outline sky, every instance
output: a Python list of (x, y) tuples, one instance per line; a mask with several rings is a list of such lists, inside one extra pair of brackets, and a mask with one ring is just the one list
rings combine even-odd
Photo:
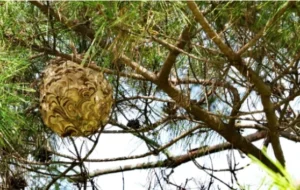
[[(98, 146), (89, 158), (112, 158), (114, 157), (139, 154), (147, 151), (147, 147), (140, 143), (138, 139), (130, 135), (110, 134), (101, 134)], [(102, 190), (146, 190), (149, 184), (149, 180), (154, 178), (155, 174), (149, 170), (133, 170), (120, 173), (104, 175), (96, 178), (95, 182), (98, 184), (98, 188)], [(174, 169), (174, 173), (170, 176), (170, 181), (179, 185), (185, 184), (186, 180), (189, 179), (188, 187), (192, 190), (197, 188), (201, 182), (209, 181), (210, 177), (195, 166), (193, 162), (189, 162)], [(282, 138), (281, 141), (287, 165), (287, 170), (295, 180), (295, 181), (300, 180), (300, 165), (296, 163), (300, 160), (300, 155), (299, 151), (300, 147), (298, 144)], [(257, 190), (261, 183), (266, 173), (256, 164), (251, 164), (250, 166), (238, 172), (237, 176), (240, 184), (244, 185), (249, 189)], [(228, 168), (227, 156), (230, 151), (223, 151), (223, 152), (197, 159), (198, 163), (205, 166), (211, 166), (211, 160), (213, 160), (213, 169), (223, 169)], [(126, 161), (122, 161), (107, 163), (89, 163), (85, 165), (90, 169), (90, 172), (112, 168), (120, 167), (126, 164), (135, 164), (150, 161), (149, 159), (136, 159), (138, 160)], [(248, 157), (242, 159), (240, 155), (237, 151), (233, 151), (237, 160), (238, 166), (244, 166), (250, 161)], [(214, 174), (226, 182), (231, 182), (231, 177), (228, 172), (220, 172)], [(253, 143), (258, 147), (261, 148), (263, 144), (262, 140)], [(176, 188), (171, 186), (164, 186), (164, 190), (176, 190)], [(152, 184), (152, 189), (160, 189), (160, 187), (154, 184)], [(271, 147), (269, 147), (268, 152), (270, 156), (274, 158), (272, 154)], [(216, 184), (220, 184), (221, 189), (229, 189), (223, 186), (215, 180)], [(76, 189), (71, 187), (62, 187), (67, 190)], [(78, 144), (84, 138), (79, 138), (76, 140)], [(156, 173), (160, 175), (160, 170), (156, 168)], [(170, 172), (172, 170), (167, 168), (166, 172)], [(87, 146), (88, 148), (91, 144)]]

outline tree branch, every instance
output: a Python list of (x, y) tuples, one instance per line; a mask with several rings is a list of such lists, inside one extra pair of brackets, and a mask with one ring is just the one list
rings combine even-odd
[(214, 40), (213, 41), (225, 55), (233, 60), (237, 59), (236, 58), (236, 54), (225, 44), (217, 33), (212, 29), (202, 13), (198, 8), (198, 7), (194, 1), (187, 1), (187, 4), (190, 9), (193, 13), (195, 17), (195, 20), (200, 23), (203, 28), (204, 31), (206, 32), (210, 39)]
[(189, 57), (190, 57), (196, 60), (206, 62), (213, 64), (224, 64), (224, 61), (210, 60), (209, 60), (206, 58), (200, 58), (193, 54), (187, 52), (182, 49), (180, 49), (180, 48), (169, 43), (154, 36), (150, 37), (156, 42), (162, 45), (168, 49), (169, 50), (173, 52), (179, 51), (178, 52), (188, 56)]
[(145, 68), (137, 63), (133, 61), (128, 57), (124, 55), (122, 55), (118, 58), (122, 61), (127, 65), (129, 66), (139, 74), (140, 74), (146, 78), (147, 79), (153, 82), (158, 80), (158, 78), (154, 73), (149, 71)]
[[(138, 169), (143, 169), (158, 168), (156, 167), (163, 168), (161, 167), (170, 168), (174, 168), (179, 166), (196, 158), (211, 154), (217, 152), (224, 150), (231, 149), (232, 147), (233, 146), (229, 143), (228, 142), (220, 144), (209, 147), (196, 149), (186, 154), (181, 155), (173, 157), (160, 161), (154, 162), (142, 163), (134, 165), (126, 165), (120, 168), (121, 167), (117, 167), (108, 169), (101, 170), (97, 170), (90, 174), (90, 177), (94, 177), (106, 174), (118, 173), (118, 172), (135, 170)], [(266, 131), (262, 131), (246, 136), (245, 139), (250, 142), (256, 141), (266, 137), (267, 133)]]
[(84, 36), (88, 36), (92, 41), (94, 39), (95, 33), (92, 29), (88, 28), (83, 24), (79, 24), (73, 21), (70, 21), (61, 14), (60, 13), (56, 13), (52, 8), (46, 5), (45, 5), (38, 1), (29, 1), (32, 5), (36, 6), (47, 18), (49, 16), (47, 15), (52, 15), (55, 19), (67, 27)]
[(218, 34), (214, 31), (205, 18), (199, 9), (194, 1), (188, 1), (187, 3), (190, 9), (193, 13), (196, 19), (201, 25), (209, 37), (219, 48), (227, 57), (233, 66), (237, 68), (241, 74), (249, 80), (253, 84), (254, 84), (257, 89), (257, 91), (261, 94), (261, 98), (265, 113), (269, 124), (270, 132), (269, 133), (274, 153), (279, 162), (283, 165), (285, 165), (285, 161), (282, 149), (280, 144), (279, 137), (278, 128), (279, 124), (275, 112), (274, 106), (270, 99), (271, 95), (271, 90), (255, 72), (250, 68), (248, 68), (240, 56), (230, 49), (221, 39)]
[(251, 40), (240, 49), (237, 53), (238, 55), (242, 55), (245, 52), (256, 43), (257, 39), (258, 40), (265, 35), (266, 31), (275, 23), (277, 19), (283, 15), (288, 8), (295, 4), (295, 2), (291, 1), (287, 2), (277, 11), (277, 13), (269, 20), (268, 21), (264, 28), (261, 29)]
[[(176, 45), (174, 49), (171, 50), (168, 55), (159, 73), (158, 81), (161, 83), (165, 83), (168, 82), (168, 79), (171, 69), (175, 63), (176, 59), (180, 52), (176, 48), (181, 49), (183, 49), (187, 43), (190, 39), (190, 32), (191, 28), (192, 27), (188, 26), (183, 30), (178, 43)], [(152, 38), (155, 39), (155, 38), (156, 37)]]

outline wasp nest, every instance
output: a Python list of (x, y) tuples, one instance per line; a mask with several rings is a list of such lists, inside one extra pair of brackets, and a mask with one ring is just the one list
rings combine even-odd
[(40, 88), (40, 98), (41, 114), (45, 124), (62, 137), (71, 136), (87, 136), (93, 134), (102, 126), (104, 126), (108, 119), (113, 102), (112, 93), (112, 88), (111, 86), (104, 77), (102, 73), (80, 65), (70, 61), (66, 61), (61, 64), (50, 64), (45, 70), (43, 74), (43, 79)]

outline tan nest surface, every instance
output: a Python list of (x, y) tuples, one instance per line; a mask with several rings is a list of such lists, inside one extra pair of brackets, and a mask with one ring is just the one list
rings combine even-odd
[(40, 88), (40, 104), (42, 117), (45, 124), (62, 137), (71, 136), (87, 136), (95, 133), (100, 127), (105, 125), (109, 116), (113, 102), (112, 91), (112, 87), (105, 79), (102, 73), (80, 65), (70, 61), (66, 61), (61, 64), (52, 64), (46, 68), (43, 74), (43, 79)]

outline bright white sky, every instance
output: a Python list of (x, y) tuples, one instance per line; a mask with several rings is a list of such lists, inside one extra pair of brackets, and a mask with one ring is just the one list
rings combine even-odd
[[(138, 140), (130, 135), (110, 134), (101, 134), (98, 148), (94, 151), (90, 158), (110, 158), (128, 155), (133, 149), (137, 149), (132, 154), (138, 154), (147, 151), (146, 147), (138, 143)], [(170, 179), (177, 184), (184, 184), (186, 179), (193, 179), (197, 183), (208, 181), (211, 178), (202, 171), (195, 167), (192, 161), (176, 168), (174, 173)], [(297, 164), (300, 159), (300, 155), (299, 151), (300, 145), (284, 139), (281, 139), (281, 141), (287, 164), (287, 168), (291, 175), (296, 179), (300, 179), (300, 164)], [(125, 182), (125, 186), (124, 190), (142, 190), (147, 189), (149, 183), (149, 179), (155, 175), (149, 174), (149, 170), (134, 170), (134, 171), (123, 172)], [(257, 190), (264, 176), (264, 172), (256, 165), (252, 165), (238, 173), (238, 176), (240, 184), (249, 185), (249, 189)], [(115, 174), (111, 174), (98, 177), (96, 181), (101, 190), (123, 190), (122, 177), (122, 173), (119, 173)], [(123, 162), (101, 163), (91, 163), (87, 164), (91, 171), (118, 167), (127, 164), (136, 164), (145, 161), (149, 161), (146, 159), (140, 159), (136, 160)], [(211, 155), (212, 161), (213, 159), (215, 169), (222, 169), (227, 168), (227, 155), (228, 151), (223, 151), (225, 152)], [(228, 172), (222, 172), (216, 175), (226, 182), (230, 182), (230, 176)], [(247, 158), (242, 159), (236, 150), (235, 152), (237, 160), (240, 164), (239, 167), (244, 165), (250, 160)], [(208, 156), (196, 160), (203, 165), (210, 166), (210, 160)], [(192, 182), (188, 182), (190, 189), (198, 189), (196, 184)], [(262, 141), (258, 141), (254, 144), (259, 147), (262, 147)], [(176, 187), (168, 186), (170, 188), (166, 188), (163, 190), (176, 190)], [(228, 189), (224, 186), (219, 186), (223, 189)], [(64, 189), (73, 189), (70, 187), (64, 187)], [(159, 174), (161, 170), (157, 169), (156, 172)], [(160, 189), (158, 185), (156, 188), (150, 188), (152, 189)], [(268, 152), (272, 154), (270, 147)], [(215, 180), (216, 184), (219, 183)], [(79, 142), (80, 139), (76, 140)]]

